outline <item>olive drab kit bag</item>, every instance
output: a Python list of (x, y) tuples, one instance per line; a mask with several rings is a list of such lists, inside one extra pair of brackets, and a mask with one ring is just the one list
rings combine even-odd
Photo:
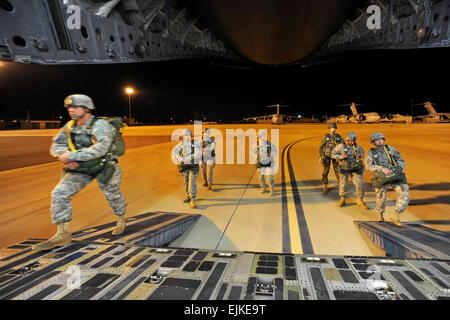
[[(75, 169), (64, 168), (64, 171), (76, 173), (85, 173), (96, 177), (99, 182), (105, 184), (110, 180), (115, 171), (115, 167), (108, 161), (115, 159), (112, 157), (119, 157), (125, 154), (125, 143), (123, 139), (122, 133), (124, 125), (122, 119), (118, 117), (99, 117), (95, 116), (91, 124), (87, 128), (88, 130), (92, 128), (95, 122), (99, 119), (103, 119), (108, 121), (108, 123), (114, 127), (116, 132), (111, 145), (110, 150), (113, 145), (114, 147), (112, 151), (99, 158), (86, 161), (82, 161), (78, 162), (79, 166)], [(66, 128), (66, 132), (69, 149), (73, 152), (78, 152), (74, 144), (71, 131), (76, 124), (75, 120), (71, 120)]]
[[(351, 160), (347, 158), (339, 161), (339, 167), (342, 171), (347, 172), (357, 172), (364, 169), (364, 165), (362, 160), (357, 158), (353, 160)], [(356, 149), (356, 148), (354, 144), (353, 146), (354, 152), (356, 157)]]
[[(396, 183), (406, 184), (407, 182), (406, 175), (404, 174), (402, 169), (391, 155), (389, 146), (385, 145), (384, 148), (390, 162), (391, 166), (392, 174), (388, 175), (385, 174), (381, 171), (374, 171), (374, 178), (370, 179), (374, 188), (379, 188), (383, 185), (389, 184)], [(376, 156), (376, 151), (373, 147), (370, 151), (376, 162), (379, 166), (378, 159)], [(388, 150), (389, 147), (389, 152)]]

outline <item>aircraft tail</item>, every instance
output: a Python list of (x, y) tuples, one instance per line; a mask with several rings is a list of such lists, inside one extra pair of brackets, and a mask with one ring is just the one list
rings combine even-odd
[(433, 106), (430, 102), (425, 102), (424, 106), (427, 111), (428, 111), (429, 115), (437, 115), (437, 113)]
[(350, 106), (351, 110), (353, 115), (357, 115), (358, 113), (356, 108), (356, 104), (354, 103), (353, 102)]

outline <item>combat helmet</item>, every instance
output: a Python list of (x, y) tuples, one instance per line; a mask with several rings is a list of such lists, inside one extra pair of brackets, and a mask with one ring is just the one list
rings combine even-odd
[(331, 129), (329, 128), (333, 128), (337, 129), (337, 124), (335, 123), (329, 123), (328, 128)]
[(373, 143), (377, 140), (382, 139), (386, 140), (385, 136), (380, 132), (376, 132), (372, 134), (370, 138), (370, 142)]
[(92, 99), (89, 96), (81, 94), (74, 94), (65, 98), (64, 102), (64, 106), (67, 108), (71, 106), (82, 106), (88, 109), (92, 110), (96, 109)]
[(353, 132), (349, 132), (346, 136), (346, 140), (356, 141), (357, 140), (357, 136), (356, 133)]

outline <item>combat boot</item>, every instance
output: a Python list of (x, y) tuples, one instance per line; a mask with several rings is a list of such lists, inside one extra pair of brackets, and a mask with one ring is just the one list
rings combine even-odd
[(345, 197), (341, 197), (337, 205), (339, 207), (343, 207), (346, 202), (346, 198)]
[(328, 189), (327, 184), (324, 184), (323, 187), (323, 195), (327, 195), (328, 191)]
[(206, 187), (208, 187), (208, 183), (206, 182), (204, 182), (203, 186)]
[(51, 238), (48, 240), (34, 246), (32, 248), (33, 251), (49, 250), (56, 247), (69, 245), (72, 241), (71, 237), (70, 228), (70, 222), (64, 222), (66, 223), (61, 223), (56, 226), (58, 226), (58, 230), (56, 234)]
[(383, 213), (379, 213), (379, 222), (385, 222), (384, 218)]
[(185, 203), (186, 203), (190, 202), (191, 198), (189, 195), (182, 201)]
[(275, 194), (274, 190), (272, 187), (270, 190), (270, 196), (274, 196)]
[(364, 202), (362, 197), (360, 197), (359, 199), (358, 197), (356, 204), (361, 207), (365, 209), (369, 209), (365, 202)]
[(125, 217), (125, 215), (120, 215), (122, 216), (119, 216), (117, 221), (116, 228), (112, 231), (112, 235), (120, 235), (124, 232), (126, 224)]
[(261, 194), (264, 194), (266, 191), (267, 190), (263, 187), (261, 187), (261, 192), (260, 190)]
[(208, 183), (207, 190), (212, 190), (212, 186), (213, 185), (209, 184)]
[(396, 226), (401, 227), (404, 225), (400, 222), (400, 213), (396, 211), (395, 211), (390, 218), (390, 219)]
[(195, 209), (197, 208), (195, 201), (195, 198), (191, 198), (190, 203), (190, 208)]

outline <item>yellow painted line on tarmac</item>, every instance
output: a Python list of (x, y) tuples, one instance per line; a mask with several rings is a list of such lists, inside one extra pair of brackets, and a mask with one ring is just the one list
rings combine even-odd
[[(284, 172), (285, 175), (284, 180), (286, 184), (286, 191), (287, 205), (289, 225), (289, 230), (291, 246), (291, 254), (303, 254), (302, 246), (299, 227), (294, 199), (293, 194), (291, 182), (292, 180), (290, 174), (289, 175), (287, 156), (288, 152), (286, 152), (283, 160), (285, 169)], [(288, 147), (288, 151), (292, 146), (292, 145)]]

